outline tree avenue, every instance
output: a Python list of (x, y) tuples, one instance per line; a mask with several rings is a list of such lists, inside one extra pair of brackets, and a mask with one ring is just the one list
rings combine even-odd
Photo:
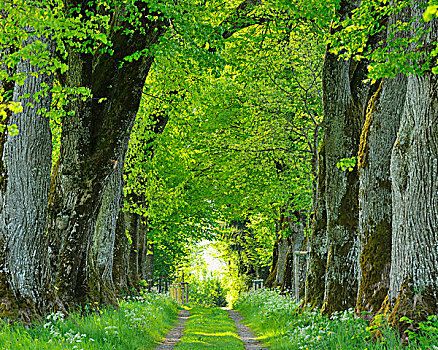
[[(179, 266), (187, 266), (197, 243), (205, 239), (216, 241), (233, 278), (243, 280), (263, 278), (267, 285), (302, 297), (304, 305), (320, 308), (326, 314), (354, 308), (357, 313), (384, 314), (401, 332), (407, 328), (405, 316), (417, 322), (438, 313), (437, 198), (436, 88), (438, 23), (434, 1), (335, 0), (327, 1), (234, 0), (224, 1), (95, 0), (91, 1), (0, 0), (0, 113), (2, 117), (0, 221), (0, 317), (27, 321), (54, 310), (71, 311), (81, 305), (117, 305), (117, 296), (155, 279), (177, 279)], [(305, 251), (302, 258), (295, 257), (295, 251)], [(299, 286), (294, 283), (298, 272)]]

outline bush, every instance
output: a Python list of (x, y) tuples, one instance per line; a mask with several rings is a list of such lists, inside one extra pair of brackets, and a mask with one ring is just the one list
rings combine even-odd
[(208, 307), (219, 306), (217, 307), (222, 307), (227, 305), (226, 298), (226, 290), (223, 288), (219, 279), (212, 277), (205, 277), (204, 279), (196, 280), (191, 280), (189, 288), (189, 303), (193, 305)]

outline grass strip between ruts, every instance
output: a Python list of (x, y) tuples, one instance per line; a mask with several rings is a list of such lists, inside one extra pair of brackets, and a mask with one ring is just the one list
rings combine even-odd
[(190, 316), (184, 331), (183, 337), (174, 350), (196, 350), (207, 349), (211, 350), (218, 349), (223, 349), (244, 350), (243, 344), (238, 335), (236, 327), (233, 321), (229, 317), (227, 312), (219, 308), (210, 308), (194, 307), (190, 312)]

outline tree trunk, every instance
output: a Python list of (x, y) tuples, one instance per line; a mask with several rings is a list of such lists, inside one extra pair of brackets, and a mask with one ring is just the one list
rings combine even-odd
[(306, 217), (304, 214), (297, 212), (289, 214), (295, 216), (296, 220), (294, 221), (291, 216), (287, 217), (286, 219), (291, 233), (287, 239), (288, 249), (286, 257), (286, 261), (284, 269), (284, 278), (280, 289), (289, 291), (293, 295), (295, 295), (294, 272), (294, 251), (299, 251), (302, 249), (304, 238), (304, 233), (305, 221)]
[[(50, 110), (52, 99), (50, 91), (53, 85), (53, 75), (48, 75), (41, 72), (42, 68), (32, 66), (28, 60), (19, 62), (17, 66), (17, 73), (24, 73), (27, 77), (23, 85), (15, 84), (13, 100), (22, 103), (23, 112), (11, 115), (8, 124), (17, 124), (19, 131), (18, 135), (6, 137), (3, 151), (2, 188), (0, 199), (0, 232), (1, 250), (0, 297), (2, 301), (0, 316), (15, 317), (27, 321), (34, 314), (46, 310), (53, 299), (49, 296), (46, 283), (50, 278), (47, 250), (47, 240), (44, 234), (47, 221), (47, 204), (49, 193), (52, 143), (48, 118), (38, 112), (43, 109)], [(47, 44), (47, 52), (54, 54), (55, 44), (49, 38), (32, 36), (24, 44), (29, 45), (38, 40)], [(35, 94), (44, 92), (41, 84), (46, 84), (47, 90), (40, 96), (38, 101), (33, 98)], [(24, 97), (27, 93), (31, 97)]]
[[(437, 75), (433, 75), (429, 70), (421, 76), (412, 74), (408, 77), (405, 107), (402, 115), (397, 138), (392, 151), (391, 170), (393, 197), (393, 232), (389, 296), (397, 299), (390, 320), (397, 325), (400, 316), (406, 316), (416, 321), (424, 320), (426, 316), (438, 313), (438, 196), (438, 138), (438, 125), (436, 121), (438, 117)], [(412, 36), (420, 29), (430, 29), (430, 33), (421, 39), (426, 58), (435, 45), (429, 45), (437, 40), (438, 26), (437, 19), (425, 24), (421, 19), (424, 8), (419, 6), (427, 2), (422, 0), (421, 4), (415, 4), (411, 10), (413, 18), (418, 18), (414, 25)], [(405, 323), (400, 328), (406, 328)]]
[(281, 287), (283, 283), (287, 259), (287, 255), (289, 251), (288, 240), (289, 239), (281, 237), (279, 240), (278, 249), (277, 271), (276, 277), (274, 285), (275, 287), (277, 286)]
[(129, 250), (129, 256), (128, 279), (128, 287), (133, 290), (138, 288), (140, 280), (140, 273), (139, 244), (139, 229), (141, 218), (139, 214), (133, 213), (127, 213), (128, 221), (127, 219), (128, 224), (127, 226), (129, 235), (131, 239)]
[(126, 219), (127, 213), (123, 212), (123, 210), (120, 210), (117, 218), (114, 247), (113, 270), (112, 275), (116, 294), (119, 295), (126, 293), (128, 290), (128, 280), (129, 258), (129, 248), (130, 246), (128, 238), (126, 234)]
[(327, 251), (326, 228), (327, 221), (325, 199), (325, 178), (326, 174), (325, 159), (325, 147), (323, 142), (318, 153), (318, 180), (317, 193), (315, 205), (315, 211), (312, 220), (312, 228), (310, 240), (309, 269), (307, 273), (305, 297), (305, 304), (311, 307), (321, 307), (324, 301), (325, 276), (325, 272), (327, 260)]
[(393, 79), (387, 79), (383, 80), (377, 92), (370, 101), (362, 133), (358, 161), (360, 180), (359, 202), (360, 206), (359, 217), (359, 241), (360, 267), (359, 290), (356, 308), (358, 313), (365, 311), (374, 314), (380, 309), (381, 305), (388, 293), (389, 285), (389, 274), (391, 262), (392, 218), (392, 199), (390, 169), (391, 151), (395, 141), (406, 94), (406, 76), (400, 74)]
[[(123, 58), (150, 47), (157, 42), (163, 31), (161, 22), (148, 20), (146, 16), (141, 18), (141, 31), (123, 20), (123, 10), (114, 14), (115, 29), (110, 34), (114, 54), (100, 53), (98, 49), (94, 54), (76, 52), (72, 50), (69, 54), (69, 68), (66, 79), (66, 84), (71, 87), (86, 87), (90, 89), (93, 98), (70, 100), (68, 110), (75, 113), (63, 119), (63, 125), (59, 165), (52, 183), (49, 207), (49, 236), (53, 243), (61, 248), (60, 253), (52, 256), (52, 263), (57, 272), (56, 284), (59, 296), (68, 307), (86, 303), (90, 296), (90, 277), (87, 270), (90, 249), (97, 219), (108, 180), (127, 146), (131, 129), (137, 113), (145, 80), (153, 60), (151, 56), (139, 58), (120, 67)], [(133, 33), (127, 36), (119, 27), (132, 29)], [(149, 11), (145, 3), (140, 3), (140, 10)], [(75, 6), (75, 1), (68, 1), (66, 7)], [(88, 11), (87, 6), (92, 6), (91, 2), (81, 10)]]
[(146, 241), (145, 248), (143, 251), (141, 265), (142, 274), (142, 278), (147, 281), (153, 280), (154, 276), (154, 247), (152, 243), (147, 243)]
[[(356, 167), (351, 172), (338, 169), (336, 164), (343, 158), (349, 158), (357, 154), (361, 129), (369, 88), (363, 82), (367, 74), (367, 62), (346, 61), (331, 53), (327, 49), (323, 69), (323, 97), (325, 129), (324, 139), (326, 154), (326, 195), (327, 227), (327, 263), (325, 279), (325, 290), (323, 311), (329, 314), (335, 311), (345, 310), (356, 305), (358, 268), (357, 264), (358, 210), (358, 189), (359, 181)], [(342, 19), (346, 18), (357, 5), (357, 1), (351, 1), (347, 4), (342, 4), (339, 13)]]
[(112, 273), (113, 269), (114, 250), (114, 246), (116, 231), (116, 225), (121, 206), (123, 190), (123, 184), (122, 180), (124, 163), (124, 153), (118, 160), (116, 168), (110, 177), (109, 182), (105, 191), (97, 221), (91, 249), (89, 262), (88, 266), (90, 279), (91, 296), (95, 302), (106, 304), (117, 305), (117, 299), (116, 299)]
[(277, 273), (278, 265), (278, 250), (279, 240), (278, 238), (274, 245), (272, 263), (269, 273), (269, 274), (265, 282), (265, 287), (268, 288), (273, 288), (274, 286), (275, 281)]

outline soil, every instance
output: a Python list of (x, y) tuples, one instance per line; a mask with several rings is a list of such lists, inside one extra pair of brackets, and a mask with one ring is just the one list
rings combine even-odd
[(267, 348), (264, 348), (261, 343), (257, 339), (255, 333), (246, 326), (241, 323), (243, 318), (237, 311), (231, 310), (227, 310), (229, 316), (235, 323), (237, 328), (238, 334), (242, 341), (244, 345), (245, 350), (267, 350)]
[(180, 341), (183, 335), (183, 331), (185, 327), (187, 321), (189, 317), (189, 311), (187, 310), (181, 310), (178, 316), (178, 322), (176, 326), (166, 335), (166, 339), (154, 350), (173, 350), (175, 345)]

